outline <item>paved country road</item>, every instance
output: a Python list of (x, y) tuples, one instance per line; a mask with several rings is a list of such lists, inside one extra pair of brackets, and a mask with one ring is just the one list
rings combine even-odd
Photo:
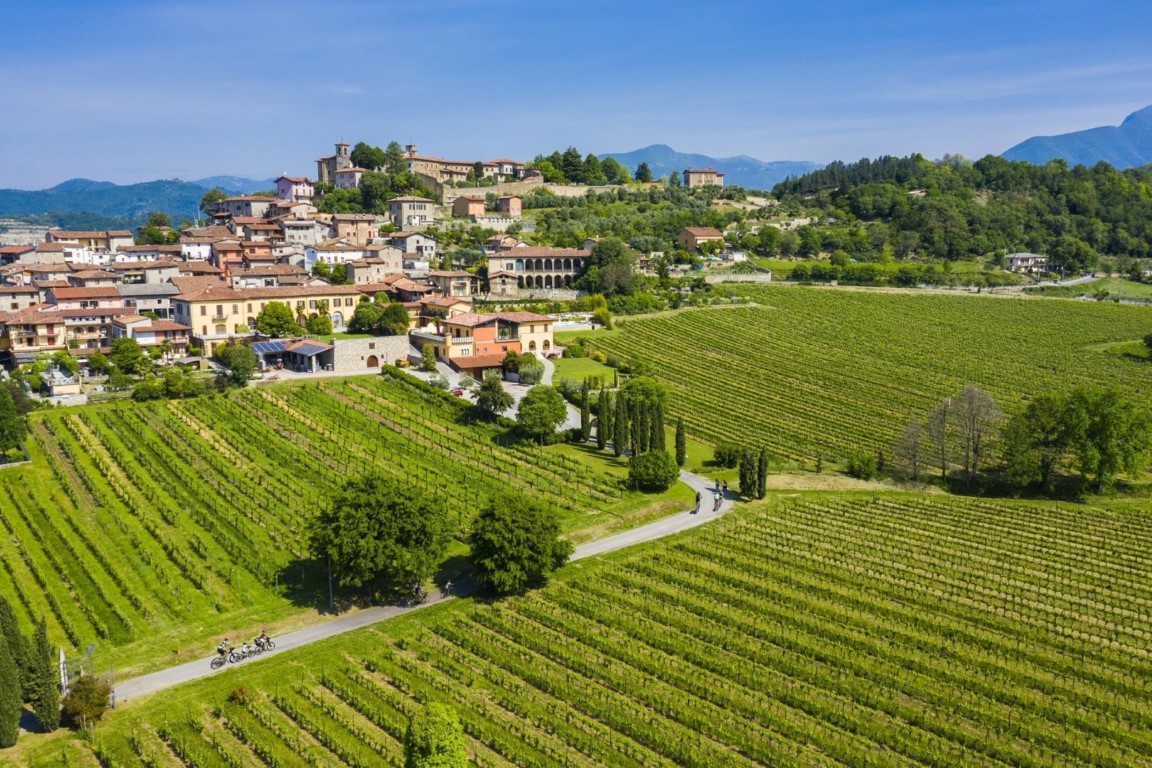
[[(682, 470), (680, 480), (701, 494), (702, 502), (700, 511), (687, 510), (639, 527), (580, 545), (575, 550), (572, 561), (610, 552), (687, 530), (722, 516), (732, 507), (732, 499), (724, 499), (718, 509), (713, 509), (712, 482), (703, 477)], [(245, 665), (257, 663), (286, 651), (298, 648), (347, 632), (365, 627), (401, 614), (412, 612), (450, 598), (441, 594), (439, 590), (430, 590), (428, 603), (411, 607), (383, 606), (372, 608), (275, 637), (276, 649), (238, 664)], [(210, 664), (212, 655), (202, 659), (117, 683), (114, 688), (116, 704), (129, 703), (137, 698), (213, 674)], [(475, 591), (475, 584), (467, 582), (452, 591), (457, 595), (465, 595)]]

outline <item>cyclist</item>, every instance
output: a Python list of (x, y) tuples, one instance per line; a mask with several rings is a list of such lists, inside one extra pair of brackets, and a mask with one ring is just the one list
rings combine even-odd
[(443, 596), (451, 596), (453, 588), (452, 582), (449, 580), (445, 582), (442, 592)]
[(226, 657), (228, 652), (231, 648), (230, 644), (227, 638), (224, 638), (218, 645), (216, 649), (218, 654), (222, 657)]
[(253, 642), (260, 650), (264, 650), (267, 642), (269, 638), (265, 630), (263, 628), (259, 635), (255, 638)]

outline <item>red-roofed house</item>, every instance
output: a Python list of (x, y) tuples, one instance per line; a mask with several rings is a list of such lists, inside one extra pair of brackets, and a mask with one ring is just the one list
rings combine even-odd
[(508, 351), (547, 354), (553, 349), (552, 317), (526, 312), (508, 312), (485, 314), (467, 312), (437, 320), (434, 325), (409, 332), (414, 344), (432, 344), (437, 356), (460, 370), (468, 371), (479, 377), (487, 370), (498, 368)]
[(677, 238), (677, 243), (686, 249), (692, 251), (698, 250), (702, 244), (713, 242), (724, 243), (724, 237), (723, 233), (716, 229), (711, 227), (687, 227), (681, 231)]
[(287, 201), (305, 202), (310, 203), (315, 195), (314, 184), (308, 178), (283, 175), (276, 180), (277, 199)]

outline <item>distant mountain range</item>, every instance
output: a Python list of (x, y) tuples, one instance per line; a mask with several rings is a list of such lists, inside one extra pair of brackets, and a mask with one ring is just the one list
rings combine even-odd
[(822, 168), (823, 164), (805, 161), (762, 161), (745, 155), (723, 158), (715, 158), (699, 154), (682, 153), (662, 144), (655, 144), (644, 148), (624, 153), (607, 153), (599, 155), (600, 160), (610, 156), (634, 173), (639, 163), (647, 163), (655, 179), (671, 172), (681, 173), (684, 169), (695, 167), (710, 168), (725, 173), (725, 185), (737, 185), (750, 189), (769, 190), (777, 183), (790, 176), (798, 176)]
[(33, 191), (9, 189), (0, 189), (0, 217), (24, 217), (45, 214), (72, 213), (88, 213), (132, 223), (142, 223), (152, 211), (164, 211), (176, 222), (197, 219), (200, 200), (207, 190), (217, 186), (234, 195), (275, 188), (274, 180), (254, 180), (231, 176), (215, 176), (191, 182), (178, 180), (162, 180), (126, 185), (83, 179), (71, 179), (46, 190)]
[(1103, 160), (1118, 169), (1141, 166), (1152, 163), (1152, 105), (1135, 112), (1128, 116), (1120, 126), (1105, 126), (1053, 136), (1039, 136), (1030, 138), (1005, 151), (1002, 155), (1005, 159), (1040, 164), (1056, 158), (1064, 159), (1070, 166), (1081, 164), (1089, 167)]

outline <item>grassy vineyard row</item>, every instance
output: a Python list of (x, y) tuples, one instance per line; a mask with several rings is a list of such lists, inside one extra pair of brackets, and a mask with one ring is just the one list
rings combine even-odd
[(242, 616), (296, 610), (308, 604), (308, 588), (322, 593), (323, 576), (307, 558), (304, 524), (339, 482), (369, 466), (428, 489), (456, 512), (461, 525), (482, 498), (497, 488), (517, 487), (554, 505), (571, 527), (622, 498), (618, 478), (560, 453), (496, 445), (494, 427), (461, 423), (462, 403), (403, 377), (364, 377), (305, 385), (289, 385), (170, 403), (120, 403), (43, 413), (32, 421), (34, 467), (7, 472), (0, 494), (0, 591), (11, 599), (24, 622), (45, 614), (53, 638), (72, 648), (117, 646), (193, 623), (212, 631)]
[(448, 701), (460, 714), (477, 765), (754, 766), (1152, 766), (1152, 554), (1152, 539), (1143, 512), (887, 495), (776, 500), (528, 596), (493, 605), (444, 605), (428, 616), (363, 631), (176, 690), (159, 702), (117, 713), (91, 746), (103, 766), (402, 765), (401, 745), (407, 714), (422, 700)]
[(684, 418), (691, 434), (714, 443), (734, 437), (763, 443), (782, 458), (811, 461), (819, 450), (842, 456), (855, 449), (888, 450), (910, 418), (923, 418), (938, 401), (973, 383), (991, 392), (1006, 411), (1012, 412), (1029, 393), (1084, 384), (1117, 384), (1151, 403), (1147, 364), (1088, 350), (1089, 345), (1142, 338), (1152, 327), (1151, 308), (1095, 303), (811, 289), (746, 287), (759, 306), (712, 312), (695, 311), (625, 322), (620, 331), (596, 336), (593, 345), (607, 353), (651, 363), (654, 374), (672, 388), (671, 416)]

